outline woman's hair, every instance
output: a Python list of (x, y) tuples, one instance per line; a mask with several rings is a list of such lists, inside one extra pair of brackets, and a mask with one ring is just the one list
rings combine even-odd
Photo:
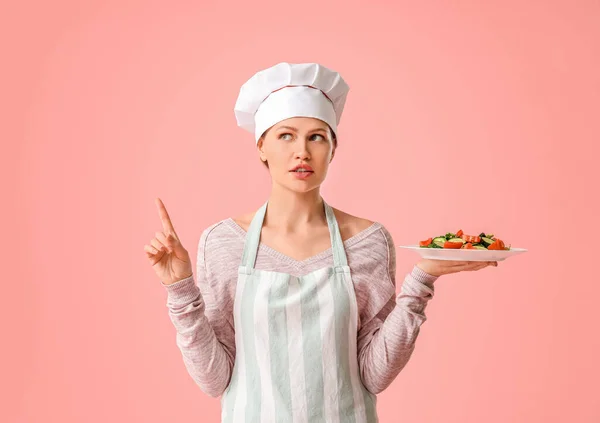
[[(335, 149), (337, 146), (337, 138), (335, 134), (329, 125), (328, 126), (332, 140), (333, 140), (333, 148)], [(264, 138), (267, 134), (270, 129), (270, 128), (263, 133), (259, 139), (263, 139), (263, 143), (264, 142)], [(261, 161), (267, 168), (269, 168), (268, 161)]]

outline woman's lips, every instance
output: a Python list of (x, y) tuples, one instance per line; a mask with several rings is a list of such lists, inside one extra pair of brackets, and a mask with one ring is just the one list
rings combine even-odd
[(295, 177), (298, 179), (305, 179), (312, 175), (315, 172), (310, 171), (300, 172), (294, 171), (289, 172), (292, 173), (294, 177)]

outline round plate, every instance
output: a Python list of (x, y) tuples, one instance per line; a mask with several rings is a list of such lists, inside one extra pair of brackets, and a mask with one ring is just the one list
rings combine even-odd
[(509, 257), (529, 251), (527, 249), (511, 247), (510, 250), (485, 250), (473, 249), (425, 248), (415, 244), (416, 245), (400, 246), (397, 247), (412, 250), (420, 254), (422, 258), (438, 260), (471, 261), (502, 261)]

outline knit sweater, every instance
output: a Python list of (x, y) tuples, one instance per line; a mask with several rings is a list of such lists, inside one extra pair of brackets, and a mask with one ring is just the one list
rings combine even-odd
[[(399, 294), (396, 294), (396, 252), (392, 236), (380, 222), (375, 223), (343, 242), (347, 257), (356, 296), (359, 319), (357, 333), (357, 357), (362, 382), (369, 391), (376, 394), (388, 387), (410, 359), (422, 324), (426, 321), (425, 309), (428, 302), (433, 296), (436, 277), (425, 272), (415, 265), (405, 277)], [(169, 285), (163, 284), (167, 292), (168, 314), (176, 330), (176, 343), (181, 352), (186, 369), (200, 389), (211, 397), (221, 396), (230, 382), (236, 353), (233, 305), (236, 291), (238, 268), (241, 263), (246, 231), (230, 217), (211, 225), (201, 233), (197, 251), (196, 274)], [(331, 248), (299, 262), (260, 242), (254, 268), (288, 273), (294, 276), (299, 276), (320, 268), (333, 265), (333, 254)]]

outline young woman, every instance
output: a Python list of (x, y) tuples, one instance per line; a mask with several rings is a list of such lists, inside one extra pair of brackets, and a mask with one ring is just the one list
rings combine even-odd
[(405, 278), (400, 294), (396, 295), (396, 253), (392, 236), (382, 224), (348, 214), (328, 205), (319, 193), (337, 148), (337, 127), (349, 88), (339, 74), (316, 63), (293, 64), (281, 63), (256, 74), (242, 86), (235, 109), (238, 125), (254, 134), (258, 153), (273, 178), (269, 199), (255, 212), (213, 223), (201, 233), (198, 249), (195, 281), (189, 254), (181, 244), (163, 203), (156, 199), (163, 230), (143, 248), (167, 292), (169, 315), (177, 331), (176, 341), (189, 374), (205, 393), (214, 397), (221, 396), (221, 422), (307, 422), (377, 422), (376, 394), (384, 390), (406, 365), (414, 349), (417, 335), (426, 318), (424, 311), (428, 301), (433, 297), (435, 280), (443, 274), (480, 269), (496, 262), (463, 262), (420, 260)]

